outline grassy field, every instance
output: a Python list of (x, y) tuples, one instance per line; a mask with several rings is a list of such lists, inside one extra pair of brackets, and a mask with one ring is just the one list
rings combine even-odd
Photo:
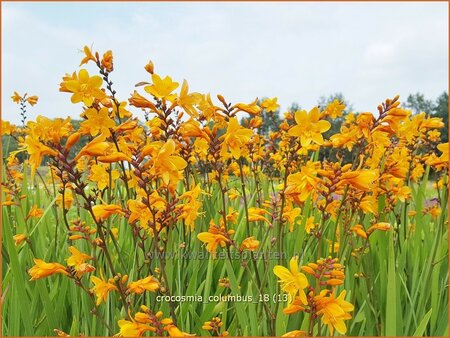
[[(208, 96), (189, 92), (185, 82), (177, 93), (178, 82), (152, 74), (152, 84), (147, 84), (145, 98), (136, 93), (129, 99), (129, 105), (146, 110), (147, 122), (138, 122), (117, 98), (112, 86), (108, 52), (101, 59), (85, 47), (87, 62), (98, 68), (101, 78), (80, 73), (63, 78), (61, 90), (72, 94), (72, 102), (84, 105), (81, 127), (75, 129), (69, 120), (40, 118), (21, 129), (2, 122), (2, 134), (17, 139), (20, 152), (5, 154), (2, 176), (2, 336), (84, 335), (89, 336), (194, 335), (203, 336), (318, 336), (331, 335), (370, 336), (448, 336), (448, 144), (440, 144), (436, 132), (443, 122), (423, 114), (414, 116), (400, 107), (397, 97), (379, 106), (379, 117), (365, 113), (348, 115), (339, 132), (324, 140), (323, 135), (345, 108), (338, 102), (308, 111), (288, 112), (280, 127), (269, 134), (260, 134), (261, 114), (276, 111), (276, 99), (231, 105), (220, 95), (216, 104)], [(17, 94), (18, 105), (26, 105), (28, 97)], [(236, 113), (249, 115), (247, 122), (239, 123)]]

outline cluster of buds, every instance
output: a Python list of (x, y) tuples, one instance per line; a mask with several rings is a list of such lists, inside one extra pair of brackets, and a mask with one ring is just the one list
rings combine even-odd
[(202, 329), (209, 331), (211, 331), (212, 335), (217, 336), (223, 337), (228, 336), (228, 332), (226, 331), (222, 331), (224, 332), (220, 333), (221, 328), (223, 327), (223, 323), (219, 317), (214, 317), (209, 321), (205, 322), (202, 327)]
[(340, 264), (338, 259), (329, 257), (324, 259), (320, 259), (315, 263), (309, 263), (301, 268), (304, 272), (309, 274), (315, 277), (320, 285), (324, 286), (326, 285), (335, 286), (343, 284), (345, 276), (344, 270), (344, 266)]
[(220, 287), (226, 288), (230, 288), (230, 283), (229, 278), (225, 277), (219, 279), (219, 283), (218, 283)]
[(71, 221), (72, 225), (69, 228), (69, 229), (71, 233), (69, 236), (69, 240), (73, 240), (73, 241), (81, 239), (86, 240), (90, 240), (90, 236), (96, 233), (98, 231), (97, 230), (87, 225), (85, 221), (81, 221), (81, 219), (76, 219)]
[(365, 239), (366, 239), (376, 230), (387, 231), (391, 229), (391, 225), (389, 223), (385, 222), (379, 222), (374, 224), (366, 230), (364, 228), (361, 224), (357, 224), (349, 229), (353, 232), (357, 235)]

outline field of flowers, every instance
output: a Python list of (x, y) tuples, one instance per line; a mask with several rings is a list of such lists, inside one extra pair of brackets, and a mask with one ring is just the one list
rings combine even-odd
[(23, 336), (66, 335), (109, 336), (326, 336), (330, 335), (411, 336), (448, 336), (448, 143), (440, 143), (443, 121), (423, 113), (414, 115), (402, 108), (398, 96), (380, 103), (375, 112), (347, 113), (339, 132), (325, 136), (337, 118), (341, 119), (345, 106), (336, 100), (324, 107), (285, 112), (280, 126), (262, 133), (263, 120), (278, 110), (277, 98), (236, 104), (223, 97), (190, 92), (186, 81), (179, 83), (156, 72), (151, 61), (127, 101), (120, 99), (113, 86), (113, 54), (109, 50), (102, 55), (85, 47), (80, 69), (63, 77), (59, 91), (80, 108), (81, 124), (67, 118), (50, 119), (43, 116), (27, 122), (27, 109), (38, 103), (38, 97), (13, 93), (24, 125), (16, 126), (3, 119), (1, 129), (4, 148), (16, 141), (19, 149), (3, 153), (2, 183), (2, 335)]

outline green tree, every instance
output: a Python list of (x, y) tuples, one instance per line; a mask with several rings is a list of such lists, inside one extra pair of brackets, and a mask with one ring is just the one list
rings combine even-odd
[(436, 100), (435, 104), (434, 105), (433, 116), (437, 117), (442, 118), (445, 125), (445, 126), (441, 131), (441, 139), (443, 143), (448, 142), (449, 126), (448, 119), (449, 121), (448, 110), (448, 94), (447, 92), (443, 92)]
[(430, 114), (434, 111), (434, 105), (433, 101), (425, 98), (424, 94), (420, 93), (416, 93), (414, 94), (410, 94), (407, 98), (403, 105), (405, 108), (409, 109), (414, 113), (412, 114), (417, 114), (423, 112)]

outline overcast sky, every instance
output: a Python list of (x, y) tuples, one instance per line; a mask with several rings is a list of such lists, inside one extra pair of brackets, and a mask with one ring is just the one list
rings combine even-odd
[(19, 124), (19, 109), (9, 99), (14, 90), (40, 96), (40, 100), (37, 106), (28, 111), (31, 119), (40, 114), (51, 117), (68, 116), (78, 117), (82, 106), (70, 104), (70, 94), (58, 92), (61, 77), (76, 70), (83, 56), (80, 51), (84, 45), (93, 45), (93, 49), (102, 52), (113, 49), (115, 70), (111, 76), (121, 100), (126, 100), (137, 82), (151, 80), (143, 68), (149, 59), (153, 60), (156, 73), (169, 76), (179, 82), (186, 78), (192, 91), (223, 95), (231, 102), (249, 102), (258, 97), (278, 97), (283, 110), (295, 101), (308, 110), (316, 105), (320, 96), (341, 91), (356, 111), (376, 111), (376, 104), (399, 93), (404, 100), (409, 93), (421, 92), (433, 100), (448, 87), (448, 4), (444, 2), (432, 3), (302, 3), (178, 3), (6, 3), (2, 2), (2, 118)]

